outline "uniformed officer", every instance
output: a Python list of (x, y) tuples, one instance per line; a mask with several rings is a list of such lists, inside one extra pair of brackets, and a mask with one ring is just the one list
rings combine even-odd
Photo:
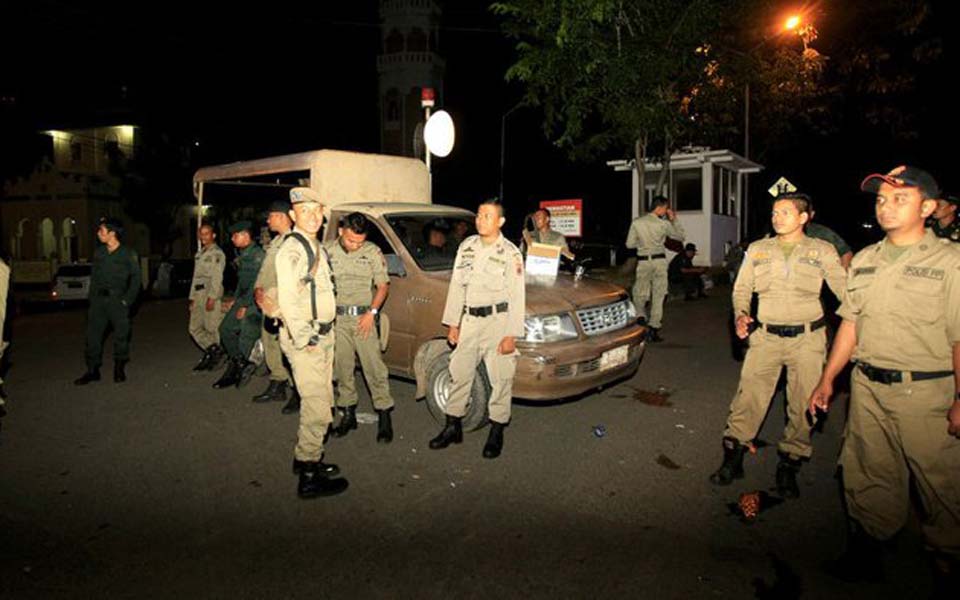
[(333, 322), (336, 315), (336, 305), (330, 269), (317, 237), (323, 221), (323, 206), (319, 194), (310, 188), (293, 188), (289, 194), (294, 209), (289, 213), (296, 227), (279, 248), (276, 260), (278, 287), (278, 301), (282, 318), (280, 344), (291, 365), (295, 382), (301, 396), (301, 405), (297, 444), (294, 453), (294, 472), (299, 473), (298, 494), (302, 499), (341, 493), (349, 486), (346, 479), (333, 477), (339, 473), (338, 466), (323, 463), (324, 439), (332, 419), (333, 390), (332, 385), (332, 366), (334, 358)]
[(126, 381), (125, 366), (129, 359), (130, 321), (129, 312), (138, 295), (141, 283), (141, 274), (137, 252), (121, 243), (125, 229), (120, 221), (113, 218), (103, 218), (96, 233), (101, 245), (95, 248), (90, 285), (90, 303), (88, 313), (85, 350), (86, 372), (74, 382), (77, 386), (100, 380), (99, 368), (102, 363), (103, 341), (109, 326), (113, 327), (114, 353), (114, 382)]
[(284, 414), (290, 414), (299, 410), (299, 398), (283, 360), (283, 355), (279, 343), (279, 307), (276, 300), (277, 294), (276, 256), (282, 243), (293, 227), (289, 214), (291, 206), (287, 200), (274, 201), (269, 207), (266, 222), (270, 231), (276, 234), (268, 246), (265, 259), (261, 266), (255, 285), (255, 301), (264, 316), (260, 339), (263, 345), (265, 361), (270, 372), (268, 388), (262, 393), (252, 398), (254, 402), (282, 401), (286, 399), (286, 388), (291, 387), (292, 396), (289, 403), (281, 409)]
[(527, 231), (525, 228), (522, 234), (527, 250), (533, 243), (539, 243), (557, 246), (561, 247), (561, 254), (570, 260), (574, 260), (575, 256), (569, 249), (566, 237), (561, 233), (550, 228), (550, 213), (545, 209), (539, 209), (531, 215), (534, 227), (534, 231)]
[[(808, 237), (803, 232), (809, 217), (807, 196), (800, 194), (780, 195), (774, 203), (771, 220), (776, 236), (757, 241), (749, 246), (734, 286), (733, 303), (737, 337), (751, 341), (742, 368), (739, 388), (732, 402), (723, 438), (724, 459), (722, 466), (709, 478), (715, 485), (728, 485), (736, 478), (743, 477), (743, 457), (748, 445), (755, 437), (768, 411), (772, 396), (783, 367), (787, 368), (787, 406), (788, 422), (778, 448), (780, 459), (776, 473), (776, 486), (784, 497), (799, 497), (796, 475), (802, 460), (811, 457), (810, 425), (806, 417), (807, 401), (821, 374), (826, 353), (825, 321), (820, 298), (821, 285), (825, 280), (836, 297), (843, 298), (846, 275), (835, 248), (825, 241)], [(750, 316), (751, 296), (755, 291), (759, 298), (757, 320)]]
[(960, 242), (960, 218), (957, 214), (960, 203), (960, 198), (950, 195), (948, 195), (943, 198), (937, 200), (937, 207), (929, 220), (932, 231), (938, 237), (948, 239), (953, 242)]
[(504, 428), (510, 421), (513, 379), (517, 360), (516, 339), (524, 337), (525, 294), (523, 262), (520, 250), (500, 233), (505, 220), (503, 210), (498, 198), (480, 203), (476, 218), (477, 235), (467, 237), (458, 249), (443, 315), (442, 322), (449, 327), (448, 342), (455, 347), (450, 360), (451, 388), (447, 405), (445, 428), (428, 444), (433, 450), (462, 442), (462, 418), (465, 414), (478, 364), (484, 362), (492, 388), (488, 405), (491, 428), (483, 452), (484, 458), (496, 458), (502, 451)]
[[(652, 342), (659, 342), (663, 339), (659, 334), (662, 322), (664, 298), (668, 292), (668, 266), (664, 241), (668, 236), (680, 242), (684, 241), (685, 233), (673, 210), (669, 208), (669, 200), (661, 195), (653, 199), (653, 208), (649, 213), (636, 219), (631, 223), (626, 242), (626, 247), (637, 250), (636, 280), (633, 289), (633, 298), (638, 310), (648, 319), (649, 332), (648, 339)], [(645, 307), (646, 301), (650, 301), (650, 309), (648, 314)]]
[(224, 354), (220, 344), (219, 329), (223, 316), (221, 305), (223, 293), (223, 275), (226, 262), (224, 252), (216, 243), (216, 234), (211, 224), (203, 223), (198, 230), (198, 238), (202, 246), (195, 256), (194, 274), (191, 282), (189, 307), (190, 311), (189, 332), (194, 341), (204, 350), (203, 356), (193, 369), (199, 371), (214, 369)]
[(338, 239), (325, 245), (336, 285), (336, 298), (335, 353), (334, 368), (339, 394), (337, 405), (342, 415), (340, 423), (333, 431), (334, 436), (341, 437), (357, 427), (356, 412), (358, 399), (354, 372), (355, 359), (358, 355), (378, 417), (377, 442), (390, 443), (393, 438), (391, 415), (394, 403), (390, 393), (387, 368), (382, 359), (376, 321), (376, 316), (387, 298), (389, 283), (385, 260), (381, 251), (376, 244), (366, 241), (370, 223), (362, 213), (354, 212), (344, 218)]
[(850, 403), (840, 461), (851, 533), (846, 554), (832, 565), (832, 573), (845, 579), (873, 579), (881, 573), (881, 541), (892, 537), (908, 520), (912, 489), (921, 502), (922, 531), (935, 566), (936, 580), (943, 597), (956, 597), (960, 559), (960, 373), (960, 248), (924, 229), (924, 220), (937, 208), (938, 184), (928, 172), (910, 166), (896, 168), (885, 175), (869, 175), (860, 187), (875, 195), (876, 220), (886, 233), (885, 239), (857, 253), (851, 265), (846, 298), (839, 311), (842, 318), (825, 371), (810, 399), (810, 412), (828, 409), (835, 378), (852, 357), (856, 365), (852, 374)]
[(811, 205), (810, 213), (810, 218), (805, 227), (805, 234), (809, 237), (826, 241), (833, 245), (837, 252), (842, 266), (847, 269), (853, 257), (853, 253), (851, 247), (840, 235), (830, 228), (817, 222), (813, 221), (816, 214)]
[(224, 317), (219, 330), (221, 342), (228, 359), (228, 365), (223, 375), (213, 384), (214, 388), (223, 388), (231, 386), (241, 387), (248, 382), (256, 367), (249, 359), (250, 354), (257, 339), (260, 335), (262, 323), (262, 315), (254, 300), (254, 285), (265, 255), (264, 250), (254, 242), (251, 233), (252, 222), (248, 221), (240, 221), (230, 227), (231, 240), (238, 252), (238, 268), (237, 285), (229, 311)]

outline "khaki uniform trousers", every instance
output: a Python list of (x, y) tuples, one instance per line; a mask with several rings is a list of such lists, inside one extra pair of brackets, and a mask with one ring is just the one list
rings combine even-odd
[(809, 458), (813, 452), (810, 440), (811, 427), (806, 416), (810, 395), (819, 382), (826, 356), (826, 336), (824, 328), (792, 337), (782, 337), (768, 333), (760, 327), (749, 338), (750, 345), (743, 364), (738, 391), (732, 402), (724, 435), (745, 443), (752, 441), (757, 434), (767, 414), (783, 366), (787, 367), (787, 424), (777, 450), (794, 458)]
[(322, 457), (324, 448), (323, 441), (332, 419), (333, 390), (332, 385), (332, 366), (334, 355), (334, 339), (332, 334), (321, 336), (318, 345), (312, 350), (294, 348), (285, 329), (281, 327), (280, 336), (280, 344), (292, 368), (294, 381), (301, 398), (301, 402), (297, 443), (294, 451), (295, 459), (303, 461), (319, 461)]
[[(269, 370), (269, 379), (273, 381), (290, 381), (290, 375), (286, 367), (283, 362), (283, 353), (280, 346), (279, 333), (271, 333), (264, 328), (261, 329), (261, 342), (263, 346), (265, 362)], [(264, 317), (264, 321), (273, 320), (269, 317)]]
[[(634, 301), (639, 314), (645, 317), (650, 327), (657, 328), (661, 327), (663, 315), (663, 303), (669, 288), (668, 277), (668, 265), (666, 259), (638, 260), (636, 271), (636, 277), (632, 292)], [(650, 308), (648, 312), (644, 304), (649, 300)]]
[(960, 440), (948, 434), (946, 416), (955, 393), (953, 377), (889, 384), (873, 382), (855, 367), (851, 381), (851, 398), (840, 462), (842, 467), (845, 497), (850, 517), (859, 522), (869, 534), (879, 539), (888, 539), (901, 529), (908, 519), (911, 475), (920, 499), (925, 517), (922, 527), (926, 543), (937, 551), (960, 559)]
[(199, 295), (194, 299), (193, 306), (190, 311), (189, 332), (194, 341), (204, 350), (215, 344), (220, 344), (219, 326), (223, 318), (220, 299), (216, 299), (213, 311), (206, 311), (207, 295)]
[(449, 369), (451, 380), (450, 396), (446, 410), (447, 414), (457, 417), (463, 417), (466, 413), (477, 368), (481, 360), (484, 362), (492, 388), (488, 406), (490, 420), (502, 424), (508, 423), (511, 415), (512, 387), (518, 352), (508, 355), (498, 354), (497, 348), (506, 331), (508, 320), (508, 313), (499, 313), (485, 317), (477, 317), (466, 314), (462, 318), (458, 344), (452, 353)]
[(365, 340), (355, 333), (359, 317), (348, 315), (338, 315), (335, 324), (336, 342), (335, 346), (334, 375), (338, 382), (339, 397), (336, 405), (341, 407), (354, 406), (358, 403), (358, 397), (354, 372), (358, 355), (365, 380), (369, 388), (375, 410), (385, 410), (393, 407), (394, 403), (389, 388), (389, 374), (381, 354), (378, 333), (375, 326)]

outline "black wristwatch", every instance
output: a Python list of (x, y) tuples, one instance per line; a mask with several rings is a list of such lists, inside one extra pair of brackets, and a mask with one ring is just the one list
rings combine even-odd
[(320, 341), (320, 336), (317, 334), (315, 334), (310, 337), (308, 341), (307, 346), (316, 346), (318, 345)]

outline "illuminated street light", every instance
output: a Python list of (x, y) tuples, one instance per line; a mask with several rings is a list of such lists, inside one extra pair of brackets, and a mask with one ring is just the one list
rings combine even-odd
[(785, 30), (795, 30), (799, 25), (802, 19), (797, 15), (793, 15), (788, 18), (785, 23)]
[(446, 111), (440, 110), (431, 115), (426, 124), (423, 131), (424, 139), (425, 144), (429, 152), (439, 157), (445, 157), (450, 154), (454, 145), (455, 137), (454, 125), (451, 117)]

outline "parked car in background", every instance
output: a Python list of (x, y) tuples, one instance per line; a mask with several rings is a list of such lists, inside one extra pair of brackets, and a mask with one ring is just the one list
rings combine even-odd
[(54, 276), (50, 294), (51, 300), (59, 302), (83, 302), (89, 299), (92, 268), (91, 263), (70, 263), (59, 266)]

